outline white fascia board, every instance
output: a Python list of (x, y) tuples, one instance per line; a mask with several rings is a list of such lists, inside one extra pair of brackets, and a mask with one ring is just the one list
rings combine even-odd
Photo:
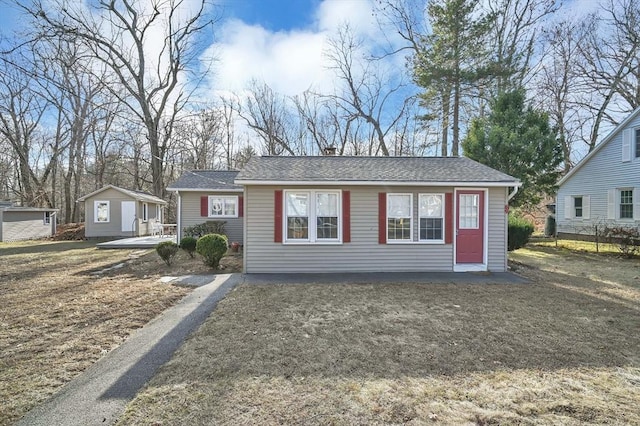
[(467, 187), (519, 187), (523, 184), (519, 181), (501, 182), (413, 182), (391, 181), (272, 181), (250, 180), (236, 180), (235, 183), (241, 185), (249, 185), (292, 186), (296, 185), (303, 186), (444, 186)]

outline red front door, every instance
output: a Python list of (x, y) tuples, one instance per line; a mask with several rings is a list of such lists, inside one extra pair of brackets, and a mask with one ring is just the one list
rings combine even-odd
[(484, 260), (484, 191), (479, 191), (466, 190), (457, 192), (456, 209), (456, 261), (458, 264), (463, 263), (475, 263), (482, 264)]

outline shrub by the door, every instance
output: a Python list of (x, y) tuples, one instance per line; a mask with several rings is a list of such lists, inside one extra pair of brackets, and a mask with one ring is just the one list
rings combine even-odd
[(528, 242), (530, 237), (534, 231), (534, 225), (530, 221), (518, 216), (510, 214), (508, 218), (508, 250), (512, 251), (525, 246)]

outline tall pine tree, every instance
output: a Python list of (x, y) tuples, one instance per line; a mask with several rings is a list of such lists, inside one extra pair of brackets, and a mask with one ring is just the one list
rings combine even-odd
[(439, 110), (442, 118), (442, 154), (447, 156), (448, 127), (450, 121), (452, 125), (452, 156), (459, 156), (460, 128), (459, 124), (463, 98), (471, 96), (476, 90), (475, 83), (486, 77), (488, 56), (486, 49), (486, 41), (494, 16), (481, 13), (477, 0), (437, 0), (429, 3), (427, 10), (432, 33), (422, 40), (424, 45), (414, 60), (414, 79), (425, 91), (422, 95), (423, 103)]

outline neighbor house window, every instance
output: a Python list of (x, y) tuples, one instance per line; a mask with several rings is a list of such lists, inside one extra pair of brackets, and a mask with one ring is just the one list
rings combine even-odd
[(620, 190), (620, 219), (633, 219), (633, 190), (630, 189), (626, 190)]
[(582, 218), (583, 216), (583, 197), (579, 196), (580, 197), (574, 197), (574, 217), (577, 218)]
[(412, 241), (412, 216), (413, 194), (387, 194), (387, 240), (391, 242), (396, 241)]
[(420, 241), (444, 241), (444, 194), (419, 194), (419, 207), (418, 211), (419, 217), (419, 237)]
[(94, 222), (102, 223), (106, 223), (110, 221), (109, 214), (109, 210), (110, 201), (94, 201)]
[(142, 218), (143, 222), (147, 222), (148, 220), (148, 203), (143, 203), (142, 206)]
[(208, 196), (208, 207), (209, 217), (217, 217), (215, 218), (224, 217), (231, 218), (238, 217), (238, 196)]
[(155, 210), (155, 217), (156, 221), (160, 222), (162, 221), (161, 214), (161, 206), (157, 204)]
[(340, 242), (340, 195), (340, 191), (326, 191), (313, 190), (309, 191), (284, 191), (285, 204), (286, 242)]
[(43, 223), (46, 224), (50, 224), (51, 222), (51, 212), (44, 212), (44, 216)]
[(635, 158), (640, 157), (640, 128), (639, 128), (635, 130)]

